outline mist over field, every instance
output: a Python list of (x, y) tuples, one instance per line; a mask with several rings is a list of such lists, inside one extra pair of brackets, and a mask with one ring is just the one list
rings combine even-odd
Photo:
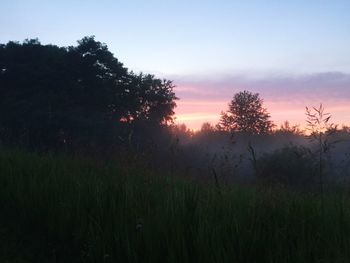
[[(253, 166), (251, 148), (255, 153), (257, 159), (268, 156), (282, 149), (286, 149), (296, 147), (304, 148), (317, 158), (317, 144), (304, 134), (294, 134), (290, 132), (278, 132), (268, 135), (249, 136), (242, 134), (231, 134), (215, 131), (201, 131), (193, 135), (182, 133), (177, 134), (179, 139), (177, 159), (177, 166), (185, 170), (190, 170), (200, 178), (204, 177), (213, 181), (213, 169), (215, 169), (222, 179), (226, 182), (245, 179), (252, 180), (256, 172)], [(339, 132), (332, 140), (333, 143), (331, 149), (327, 155), (327, 159), (331, 167), (332, 175), (336, 180), (347, 180), (349, 173), (348, 169), (349, 161), (349, 134), (346, 132)], [(288, 163), (287, 159), (281, 161)]]
[(36, 262), (59, 263), (157, 262), (212, 263), (232, 262), (247, 263), (350, 263), (350, 25), (350, 4), (349, 0), (315, 1), (228, 1), (167, 0), (133, 1), (42, 1), (2, 0), (0, 10), (0, 263), (27, 263)]
[[(106, 262), (110, 261), (137, 262), (189, 262), (221, 262), (236, 259), (240, 262), (300, 262), (311, 259), (323, 260), (348, 258), (350, 239), (350, 211), (347, 207), (350, 170), (350, 127), (333, 122), (334, 117), (323, 104), (305, 108), (304, 117), (305, 125), (294, 125), (286, 121), (281, 125), (275, 124), (264, 100), (259, 93), (243, 90), (234, 93), (227, 105), (218, 115), (217, 123), (204, 122), (199, 130), (195, 131), (175, 122), (175, 110), (178, 100), (173, 81), (159, 78), (151, 74), (135, 73), (127, 68), (108, 50), (108, 46), (96, 40), (94, 36), (87, 36), (78, 41), (76, 46), (63, 47), (42, 44), (38, 39), (28, 39), (21, 42), (11, 41), (0, 46), (0, 201), (6, 215), (0, 221), (2, 231), (0, 259), (9, 262), (21, 260), (25, 262)], [(337, 222), (334, 229), (329, 222), (335, 218)], [(303, 245), (295, 245), (301, 234)]]

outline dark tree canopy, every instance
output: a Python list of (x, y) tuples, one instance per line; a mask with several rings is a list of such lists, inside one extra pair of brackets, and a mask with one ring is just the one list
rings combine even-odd
[(263, 100), (260, 98), (258, 93), (254, 94), (248, 91), (244, 91), (235, 94), (233, 98), (229, 104), (229, 108), (227, 112), (222, 112), (220, 121), (219, 126), (222, 130), (233, 132), (237, 131), (242, 132), (253, 134), (263, 134), (269, 132), (274, 125), (270, 120), (270, 116), (266, 109), (263, 106)]
[(32, 148), (55, 147), (61, 144), (67, 145), (81, 143), (95, 143), (103, 141), (111, 143), (125, 132), (125, 128), (133, 127), (137, 123), (150, 123), (152, 127), (165, 125), (172, 122), (176, 98), (171, 81), (158, 79), (148, 74), (141, 74), (137, 75), (128, 71), (108, 49), (106, 45), (97, 41), (92, 37), (85, 37), (79, 41), (77, 46), (65, 47), (60, 47), (53, 45), (42, 45), (37, 39), (31, 40), (26, 40), (22, 43), (12, 42), (0, 45), (0, 140), (4, 143), (10, 143), (23, 144)]

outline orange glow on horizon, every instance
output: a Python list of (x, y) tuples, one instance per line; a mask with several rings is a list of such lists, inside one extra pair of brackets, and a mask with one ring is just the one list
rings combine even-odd
[[(188, 128), (194, 130), (194, 131), (199, 130), (204, 122), (208, 122), (215, 126), (219, 121), (221, 111), (226, 111), (227, 109), (228, 101), (193, 100), (180, 100), (176, 109), (175, 123), (180, 124), (184, 123)], [(286, 121), (288, 120), (291, 125), (299, 125), (301, 129), (304, 129), (306, 124), (305, 110), (305, 106), (317, 106), (320, 104), (314, 103), (307, 103), (304, 101), (300, 102), (290, 101), (265, 101), (264, 104), (271, 116), (271, 119), (278, 127)], [(326, 112), (330, 112), (332, 116), (331, 121), (340, 126), (350, 124), (350, 105), (345, 102), (341, 103), (323, 103)]]

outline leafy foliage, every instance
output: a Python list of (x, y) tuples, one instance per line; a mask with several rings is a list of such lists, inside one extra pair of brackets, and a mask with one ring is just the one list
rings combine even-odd
[(97, 41), (92, 37), (85, 37), (79, 41), (77, 46), (63, 47), (52, 45), (43, 45), (37, 40), (27, 40), (22, 43), (12, 42), (0, 46), (0, 138), (5, 143), (25, 145), (30, 148), (37, 149), (100, 144), (110, 145), (117, 142), (119, 136), (127, 136), (136, 122), (151, 123), (153, 127), (165, 125), (172, 122), (176, 98), (173, 90), (174, 86), (171, 81), (158, 79), (151, 75), (142, 73), (138, 75), (128, 71), (118, 59), (110, 52), (105, 44)]
[(308, 148), (301, 146), (287, 146), (270, 153), (265, 154), (257, 160), (258, 172), (258, 179), (267, 184), (277, 184), (296, 189), (304, 189), (312, 187), (315, 182), (315, 160), (312, 154)]
[(263, 134), (269, 132), (273, 126), (272, 122), (269, 120), (270, 116), (266, 109), (263, 106), (263, 100), (260, 98), (258, 93), (254, 94), (248, 91), (243, 91), (235, 94), (233, 98), (229, 104), (229, 108), (227, 112), (222, 112), (219, 126), (222, 130), (231, 131), (236, 131), (254, 134)]
[(281, 124), (279, 129), (275, 131), (275, 134), (290, 135), (297, 135), (301, 136), (303, 133), (303, 131), (301, 130), (299, 125), (292, 125), (288, 122), (290, 121), (286, 121), (282, 124)]

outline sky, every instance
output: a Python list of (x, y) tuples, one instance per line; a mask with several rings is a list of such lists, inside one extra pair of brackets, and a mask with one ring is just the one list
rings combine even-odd
[(159, 77), (174, 80), (176, 94), (180, 99), (176, 111), (176, 122), (185, 124), (192, 129), (199, 129), (203, 122), (218, 123), (221, 111), (227, 110), (227, 105), (237, 91), (247, 90), (259, 93), (273, 121), (278, 125), (287, 119), (293, 124), (305, 125), (305, 106), (318, 106), (321, 102), (332, 115), (333, 121), (340, 124), (350, 125), (350, 0), (283, 0), (244, 0), (239, 1), (229, 0), (206, 1), (160, 0), (135, 1), (73, 0), (47, 1), (1, 0), (0, 11), (0, 43), (5, 43), (11, 40), (21, 41), (27, 38), (37, 38), (44, 44), (52, 43), (61, 46), (76, 45), (76, 41), (85, 36), (95, 35), (97, 40), (106, 43), (115, 56), (127, 67), (136, 72), (152, 73)]

